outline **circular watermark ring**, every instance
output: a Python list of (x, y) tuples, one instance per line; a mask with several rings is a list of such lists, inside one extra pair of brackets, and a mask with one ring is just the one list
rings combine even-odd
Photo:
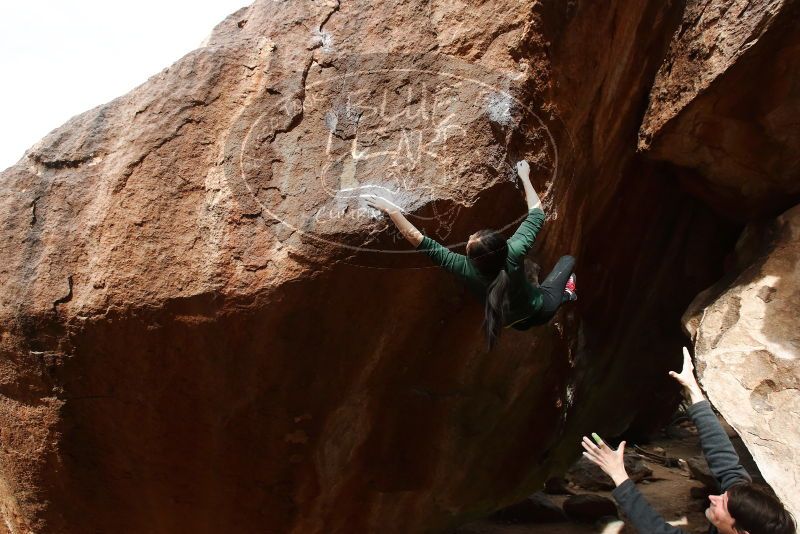
[[(362, 235), (382, 216), (367, 205), (363, 195), (379, 195), (401, 207), (411, 221), (450, 248), (465, 245), (447, 241), (463, 204), (451, 199), (478, 199), (482, 192), (500, 183), (517, 181), (513, 156), (526, 156), (531, 164), (531, 175), (547, 185), (541, 195), (547, 198), (559, 174), (559, 150), (546, 120), (513, 93), (521, 91), (514, 77), (447, 58), (422, 59), (418, 56), (372, 55), (341, 59), (343, 69), (311, 63), (297, 87), (282, 90), (266, 88), (248, 104), (236, 120), (226, 143), (227, 174), (242, 185), (243, 204), (256, 205), (265, 222), (278, 223), (313, 240), (352, 251), (397, 254), (415, 253), (408, 249), (381, 249), (346, 241), (354, 235)], [(501, 232), (523, 220), (524, 212), (498, 228)], [(374, 63), (393, 65), (387, 68), (374, 68)], [(550, 125), (559, 119), (549, 117)]]

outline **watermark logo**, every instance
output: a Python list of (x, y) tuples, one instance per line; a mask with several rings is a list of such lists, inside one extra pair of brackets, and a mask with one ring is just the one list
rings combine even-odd
[[(241, 200), (270, 225), (280, 225), (309, 239), (357, 251), (407, 253), (411, 247), (390, 245), (375, 237), (393, 229), (391, 222), (367, 204), (365, 197), (380, 196), (401, 208), (411, 222), (425, 233), (448, 246), (460, 245), (452, 227), (466, 206), (473, 206), (497, 184), (516, 183), (515, 163), (519, 159), (529, 159), (535, 182), (546, 188), (555, 182), (559, 166), (558, 148), (544, 115), (514, 95), (523, 93), (523, 75), (492, 72), (448, 58), (406, 57), (371, 55), (342, 59), (331, 65), (310, 64), (297, 86), (275, 87), (265, 86), (238, 117), (226, 150), (229, 179), (238, 181)], [(525, 213), (507, 213), (501, 225), (510, 226), (520, 221)], [(484, 226), (477, 220), (475, 230)]]

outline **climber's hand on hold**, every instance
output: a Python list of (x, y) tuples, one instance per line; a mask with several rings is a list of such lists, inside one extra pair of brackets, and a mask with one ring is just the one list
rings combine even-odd
[(387, 214), (400, 232), (410, 244), (416, 248), (420, 245), (424, 238), (422, 234), (404, 215), (401, 208), (387, 199), (374, 195), (366, 194), (361, 196), (367, 203), (371, 207), (382, 212)]
[(402, 211), (399, 207), (387, 199), (371, 194), (360, 195), (365, 200), (369, 206), (386, 214), (398, 213)]
[(530, 168), (528, 163), (526, 160), (522, 160), (516, 163), (516, 168), (524, 189), (526, 197), (526, 201), (529, 210), (537, 208), (541, 208), (541, 201), (533, 187), (530, 180)]
[(585, 450), (583, 454), (592, 462), (597, 465), (607, 474), (611, 477), (617, 487), (629, 478), (624, 465), (624, 453), (626, 442), (621, 442), (617, 450), (611, 449), (597, 434), (593, 434), (597, 444), (591, 441), (588, 437), (584, 436), (582, 441), (582, 445)]
[(525, 159), (517, 162), (516, 166), (517, 172), (520, 177), (521, 178), (525, 179), (529, 178), (530, 172), (530, 168), (528, 163)]
[(685, 393), (693, 404), (705, 399), (694, 375), (694, 368), (692, 359), (687, 348), (683, 346), (683, 367), (680, 374), (670, 370), (669, 375), (678, 381), (684, 388)]

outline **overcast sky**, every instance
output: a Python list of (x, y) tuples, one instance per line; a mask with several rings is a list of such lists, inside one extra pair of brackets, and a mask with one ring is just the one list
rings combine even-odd
[(251, 0), (138, 0), (134, 2), (118, 2), (111, 0), (47, 0), (25, 1), (0, 0), (0, 164), (0, 171), (16, 163), (27, 149), (49, 132), (77, 114), (124, 94), (195, 48), (205, 39), (216, 24), (241, 7), (251, 4)]

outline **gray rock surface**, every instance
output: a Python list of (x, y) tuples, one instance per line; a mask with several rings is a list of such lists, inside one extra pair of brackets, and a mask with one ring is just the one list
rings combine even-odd
[(494, 520), (510, 523), (544, 523), (564, 521), (566, 518), (564, 511), (545, 494), (541, 492), (537, 492), (523, 500), (510, 506), (495, 512), (490, 518)]
[[(583, 456), (581, 456), (578, 460), (567, 472), (565, 476), (567, 480), (580, 487), (587, 490), (612, 490), (615, 486), (611, 478), (602, 471), (599, 467)], [(641, 457), (632, 451), (626, 451), (624, 458), (625, 467), (629, 476), (634, 482), (638, 482), (651, 475), (652, 471), (644, 462)]]
[(572, 519), (584, 522), (592, 522), (605, 517), (618, 517), (616, 505), (613, 500), (599, 495), (587, 494), (581, 494), (569, 497), (563, 504), (564, 512)]
[(738, 276), (735, 271), (729, 278), (700, 295), (684, 316), (685, 325), (693, 337), (698, 373), (710, 400), (740, 436), (755, 460), (764, 478), (797, 517), (800, 512), (800, 422), (800, 293), (800, 205), (765, 225), (747, 228), (737, 247)]

